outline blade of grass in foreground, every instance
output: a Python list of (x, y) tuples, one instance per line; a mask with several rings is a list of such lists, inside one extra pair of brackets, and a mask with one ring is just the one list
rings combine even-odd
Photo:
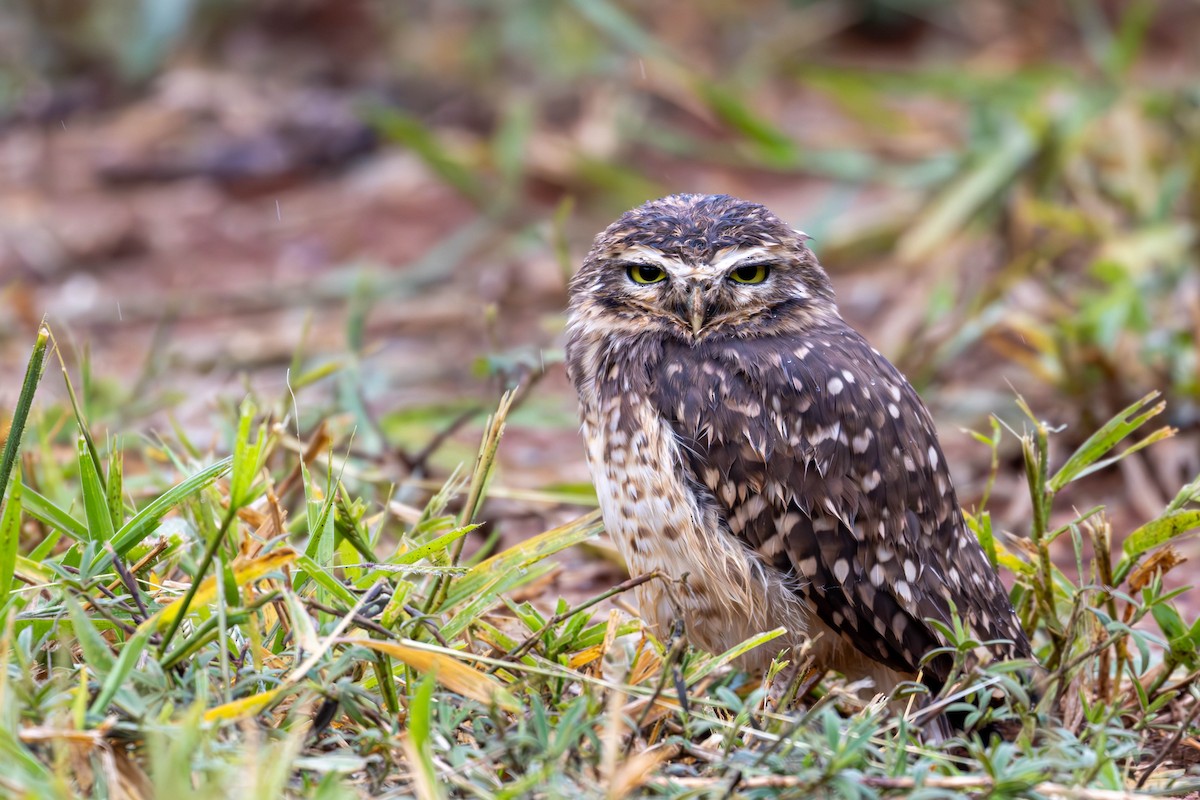
[(439, 611), (446, 612), (469, 600), (469, 606), (458, 609), (442, 629), (443, 636), (453, 637), (470, 625), (473, 620), (489, 608), (501, 593), (510, 591), (520, 584), (544, 574), (544, 565), (537, 564), (548, 556), (581, 542), (597, 534), (601, 528), (598, 511), (590, 513), (559, 527), (529, 539), (476, 565), (460, 578), (454, 580)]
[(37, 337), (14, 412), (0, 464), (0, 501), (3, 498), (18, 454), (20, 443), (27, 421), (28, 415), (36, 389), (44, 370), (45, 355), (50, 339), (50, 330), (43, 321), (39, 329)]
[(88, 540), (88, 531), (85, 525), (57, 506), (47, 498), (27, 486), (23, 490), (25, 511), (32, 517), (56, 530), (63, 532), (74, 540), (82, 542)]
[[(296, 558), (296, 552), (287, 546), (238, 566), (233, 571), (233, 579), (238, 586), (242, 586), (290, 563)], [(195, 608), (206, 607), (216, 595), (219, 587), (219, 576), (210, 576), (202, 582), (193, 594), (189, 605)], [(165, 606), (159, 613), (155, 622), (156, 630), (172, 622), (182, 613), (186, 613), (185, 598), (181, 598)]]
[(432, 733), (434, 676), (427, 674), (420, 681), (410, 703), (407, 731), (402, 740), (406, 757), (413, 766), (412, 774), (416, 796), (420, 800), (442, 800), (447, 797), (432, 757)]
[(88, 537), (91, 542), (109, 542), (113, 535), (112, 517), (108, 506), (106, 489), (95, 463), (90, 456), (85, 437), (81, 434), (78, 441), (78, 464), (83, 493), (84, 508), (88, 525)]
[(1048, 485), (1051, 491), (1057, 492), (1073, 481), (1097, 471), (1154, 442), (1171, 435), (1170, 428), (1161, 429), (1133, 445), (1117, 456), (1100, 460), (1108, 453), (1125, 437), (1165, 410), (1165, 400), (1150, 405), (1161, 396), (1158, 391), (1152, 391), (1121, 411), (1088, 438), (1050, 479)]
[(117, 659), (88, 710), (88, 717), (94, 719), (102, 717), (111, 701), (130, 674), (136, 665), (156, 627), (152, 618), (138, 627), (137, 632), (125, 642)]
[(363, 638), (340, 639), (340, 643), (361, 646), (387, 654), (423, 673), (430, 674), (451, 690), (485, 704), (494, 703), (502, 709), (519, 714), (523, 707), (511, 695), (499, 681), (487, 674), (464, 664), (459, 660), (440, 652), (411, 645)]
[[(117, 554), (122, 556), (151, 534), (166, 513), (180, 505), (184, 499), (199, 491), (211, 482), (228, 471), (232, 463), (232, 457), (226, 457), (184, 480), (157, 498), (131, 518), (113, 537), (113, 547)], [(110, 553), (105, 552), (98, 555), (92, 566), (93, 572), (104, 569), (111, 563), (112, 557)]]
[(0, 611), (6, 606), (16, 566), (20, 533), (22, 510), (22, 484), (19, 469), (14, 480), (12, 493), (0, 516)]

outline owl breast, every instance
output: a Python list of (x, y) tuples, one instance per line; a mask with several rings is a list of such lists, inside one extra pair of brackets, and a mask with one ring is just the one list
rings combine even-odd
[(633, 575), (657, 572), (664, 577), (644, 584), (637, 589), (639, 607), (646, 622), (661, 640), (671, 633), (673, 622), (682, 621), (690, 641), (711, 653), (722, 652), (757, 634), (783, 625), (787, 634), (743, 658), (742, 665), (750, 669), (763, 669), (781, 648), (800, 646), (819, 623), (785, 575), (764, 562), (760, 556), (722, 530), (721, 517), (712, 499), (685, 463), (676, 434), (647, 400), (653, 360), (637, 347), (618, 355), (594, 343), (595, 351), (581, 356), (595, 361), (597, 378), (581, 390), (583, 429), (589, 463), (606, 527)]

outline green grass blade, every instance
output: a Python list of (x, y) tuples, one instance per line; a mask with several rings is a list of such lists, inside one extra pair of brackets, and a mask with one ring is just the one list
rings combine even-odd
[(763, 159), (771, 166), (777, 168), (794, 168), (800, 164), (801, 152), (794, 140), (781, 130), (757, 114), (731, 91), (707, 81), (696, 81), (697, 92), (720, 119), (755, 145)]
[(453, 614), (441, 630), (443, 636), (452, 639), (468, 628), (472, 623), (496, 604), (502, 595), (511, 592), (521, 585), (535, 581), (553, 570), (554, 564), (547, 562), (540, 562), (509, 573), (494, 575), (491, 583), (487, 584), (464, 605), (455, 608)]
[(0, 456), (0, 500), (3, 500), (18, 455), (20, 444), (36, 389), (44, 370), (45, 355), (50, 338), (49, 328), (43, 322), (39, 330), (14, 412), (2, 456)]
[(1048, 485), (1051, 491), (1057, 492), (1071, 482), (1094, 470), (1090, 469), (1121, 440), (1165, 409), (1164, 401), (1147, 408), (1151, 402), (1159, 397), (1159, 392), (1154, 390), (1120, 412), (1087, 439), (1049, 480)]
[(472, 523), (480, 507), (493, 472), (497, 450), (506, 425), (506, 420), (516, 396), (515, 391), (507, 391), (500, 399), (495, 413), (489, 417), (485, 425), (485, 430), (472, 475), (467, 497), (460, 518), (460, 526)]
[(787, 633), (787, 629), (781, 627), (758, 634), (744, 641), (723, 653), (704, 662), (697, 668), (688, 674), (686, 680), (688, 685), (694, 685), (702, 679), (723, 666), (730, 663), (742, 655)]
[(19, 544), (22, 513), (22, 483), (19, 468), (13, 477), (11, 494), (0, 515), (0, 608), (4, 608), (7, 604), (16, 566)]
[[(136, 514), (113, 536), (112, 543), (117, 554), (122, 556), (152, 533), (163, 516), (178, 506), (186, 499), (199, 491), (229, 470), (233, 459), (227, 457), (207, 467), (182, 481), (157, 498)], [(111, 555), (101, 552), (93, 563), (93, 570), (105, 568), (111, 562)]]
[(486, 201), (488, 194), (487, 186), (478, 175), (454, 153), (449, 151), (440, 136), (416, 117), (391, 108), (378, 107), (367, 110), (367, 120), (388, 139), (407, 148), (417, 155), (439, 178), (471, 200), (477, 202)]
[(106, 489), (93, 461), (85, 436), (80, 435), (77, 442), (77, 452), (79, 472), (83, 491), (84, 508), (88, 526), (88, 534), (90, 541), (109, 542), (113, 536), (112, 516), (109, 509)]
[(348, 606), (352, 606), (357, 602), (357, 598), (347, 589), (345, 585), (307, 554), (298, 554), (295, 562), (300, 571), (314, 581), (317, 585)]
[(599, 518), (599, 512), (591, 512), (564, 525), (533, 537), (472, 567), (465, 575), (455, 580), (439, 610), (445, 611), (468, 599), (476, 596), (500, 576), (510, 574), (529, 567), (551, 555), (588, 539), (599, 533), (602, 527)]
[(109, 451), (108, 471), (105, 483), (106, 493), (106, 499), (111, 521), (111, 525), (114, 531), (120, 528), (124, 521), (123, 490), (123, 457), (121, 452), (115, 445), (115, 441)]
[(426, 543), (395, 557), (389, 559), (388, 563), (395, 565), (407, 565), (412, 564), (436, 554), (441, 554), (442, 560), (438, 563), (448, 563), (448, 549), (450, 544), (482, 526), (478, 523), (456, 528)]
[(251, 430), (257, 410), (255, 405), (249, 398), (241, 404), (237, 433), (237, 437), (235, 441), (230, 480), (230, 505), (234, 508), (240, 508), (250, 503), (254, 497), (254, 484), (265, 457), (266, 438), (262, 428), (258, 430), (252, 442), (250, 438)]
[(444, 800), (446, 794), (432, 757), (433, 694), (436, 687), (435, 674), (431, 672), (424, 675), (417, 684), (410, 700), (407, 731), (404, 741), (406, 754), (410, 761), (417, 797), (421, 800)]
[(608, 0), (574, 0), (571, 4), (585, 19), (619, 46), (637, 54), (659, 58), (670, 58), (670, 54), (662, 42), (648, 31), (635, 17), (627, 13), (617, 4)]
[(137, 630), (125, 643), (115, 663), (89, 708), (88, 717), (98, 718), (103, 716), (108, 706), (136, 665), (149, 640), (150, 635), (155, 631), (154, 618), (140, 625)]
[(31, 517), (66, 534), (76, 541), (87, 541), (89, 537), (87, 526), (56, 505), (50, 500), (29, 487), (23, 487), (23, 499), (25, 510)]
[(1166, 514), (1141, 526), (1128, 535), (1123, 544), (1123, 550), (1129, 556), (1137, 556), (1183, 534), (1200, 527), (1200, 510), (1184, 510)]
[[(55, 578), (55, 573), (49, 568), (39, 561), (35, 561), (27, 557), (18, 554), (16, 558), (16, 566), (23, 575), (36, 578), (46, 583), (52, 582)], [(28, 491), (28, 487), (24, 487), (24, 491)]]
[(116, 660), (109, 647), (88, 615), (74, 597), (67, 595), (64, 600), (70, 618), (74, 636), (80, 647), (84, 661), (97, 678), (103, 678), (113, 669)]

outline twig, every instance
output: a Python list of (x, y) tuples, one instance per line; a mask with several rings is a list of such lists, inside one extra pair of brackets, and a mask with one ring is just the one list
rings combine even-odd
[(425, 474), (428, 459), (453, 435), (464, 425), (484, 410), (482, 407), (474, 406), (461, 413), (445, 427), (434, 435), (426, 445), (415, 454), (410, 455), (402, 448), (398, 448), (396, 454), (398, 458), (408, 470), (410, 475), (421, 476)]
[[(160, 555), (169, 547), (169, 541), (165, 538), (159, 538), (152, 548), (128, 569), (131, 574), (136, 576), (140, 572)], [(123, 585), (123, 579), (119, 577), (108, 584), (109, 590), (114, 590), (119, 586)]]
[(409, 613), (415, 621), (418, 621), (427, 627), (437, 641), (444, 647), (450, 648), (451, 646), (441, 633), (439, 628), (430, 615), (409, 604), (405, 604), (403, 607), (405, 611)]
[(110, 611), (92, 598), (79, 587), (66, 584), (68, 590), (85, 600), (88, 605), (111, 624), (125, 632), (129, 636), (136, 634), (136, 628), (121, 620), (109, 612)]
[(141, 596), (141, 592), (132, 572), (127, 569), (110, 543), (106, 542), (106, 547), (112, 559), (112, 563), (120, 580), (138, 607), (141, 617), (137, 619), (139, 623), (149, 617), (149, 613)]
[[(393, 632), (373, 620), (360, 614), (354, 614), (353, 623), (360, 628), (376, 633), (391, 639), (397, 638)], [(343, 616), (347, 613), (345, 609), (339, 609), (322, 603), (312, 598), (304, 598), (303, 603), (311, 609), (336, 616)]]
[(1141, 789), (1152, 774), (1166, 759), (1190, 729), (1200, 712), (1200, 701), (1194, 700), (1189, 714), (1170, 739), (1161, 749), (1152, 762), (1145, 768), (1135, 784), (1137, 789)]

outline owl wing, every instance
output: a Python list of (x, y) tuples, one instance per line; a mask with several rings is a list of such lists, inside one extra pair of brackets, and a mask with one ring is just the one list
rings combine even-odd
[[(855, 331), (838, 321), (801, 339), (786, 336), (667, 346), (651, 399), (675, 432), (689, 476), (717, 507), (730, 534), (740, 538), (769, 564), (794, 577), (796, 587), (830, 628), (844, 635), (860, 652), (902, 673), (917, 673), (922, 657), (945, 643), (925, 618), (950, 622), (952, 605), (980, 638), (1013, 640), (1007, 655), (1026, 655), (1029, 648), (1004, 589), (973, 534), (966, 529), (929, 413), (906, 379)], [(928, 682), (937, 687), (943, 683), (951, 661), (943, 655), (924, 667)]]

